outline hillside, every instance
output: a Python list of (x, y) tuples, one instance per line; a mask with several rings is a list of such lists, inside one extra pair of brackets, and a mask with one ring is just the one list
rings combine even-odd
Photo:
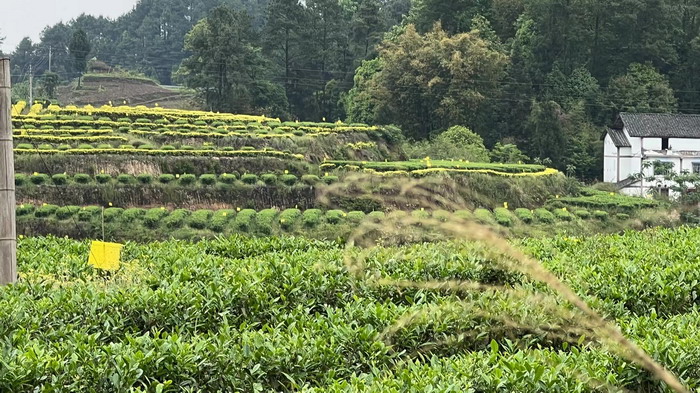
[(64, 105), (88, 105), (99, 106), (111, 103), (118, 104), (127, 103), (131, 105), (147, 105), (152, 106), (156, 104), (165, 108), (189, 108), (193, 109), (197, 106), (193, 95), (176, 88), (167, 88), (158, 84), (154, 80), (125, 75), (103, 74), (88, 74), (83, 77), (80, 89), (77, 88), (77, 80), (57, 89), (57, 100)]

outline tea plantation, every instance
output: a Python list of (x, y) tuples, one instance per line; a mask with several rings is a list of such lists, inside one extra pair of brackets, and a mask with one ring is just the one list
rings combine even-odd
[[(610, 322), (693, 389), (700, 388), (700, 272), (700, 230), (682, 227), (665, 203), (585, 187), (552, 168), (534, 164), (473, 163), (456, 157), (452, 160), (410, 159), (402, 150), (400, 129), (359, 124), (288, 122), (257, 116), (126, 106), (45, 107), (20, 102), (13, 107), (15, 152), (19, 281), (0, 290), (0, 392), (427, 392), (529, 392), (668, 391), (661, 381), (636, 363), (551, 288), (500, 260), (491, 244), (452, 241), (440, 236), (408, 236), (395, 243), (376, 241), (368, 250), (348, 242), (364, 225), (376, 225), (379, 239), (391, 232), (388, 221), (412, 221), (419, 233), (431, 222), (446, 226), (473, 221), (540, 261)], [(126, 242), (118, 271), (104, 272), (87, 265), (91, 239)], [(361, 264), (348, 263), (363, 256)], [(412, 196), (411, 187), (423, 192)]]
[[(498, 290), (458, 293), (441, 290), (401, 288), (372, 281), (373, 274), (415, 282), (458, 279), (546, 294), (549, 290), (522, 275), (500, 269), (477, 244), (441, 243), (376, 249), (367, 261), (368, 277), (358, 278), (346, 272), (343, 257), (360, 251), (337, 244), (290, 237), (261, 239), (236, 237), (197, 242), (127, 243), (121, 269), (113, 274), (100, 273), (85, 265), (88, 243), (52, 237), (24, 239), (19, 242), (20, 283), (0, 289), (0, 336), (3, 342), (0, 357), (0, 391), (207, 391), (298, 391), (321, 392), (372, 391), (474, 391), (571, 392), (606, 391), (615, 387), (636, 391), (665, 391), (649, 373), (602, 346), (597, 338), (562, 334), (566, 329), (551, 311)], [(590, 303), (693, 389), (700, 387), (700, 313), (698, 308), (700, 229), (679, 228), (581, 238), (559, 237), (518, 242), (520, 247), (541, 260)], [(423, 311), (422, 315), (396, 326), (406, 315)]]

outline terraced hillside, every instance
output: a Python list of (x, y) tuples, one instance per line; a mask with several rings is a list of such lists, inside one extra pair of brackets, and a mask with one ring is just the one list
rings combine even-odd
[[(637, 211), (657, 207), (653, 202), (620, 196), (622, 203), (631, 203), (635, 208), (620, 212), (615, 206), (571, 205), (580, 195), (579, 187), (554, 169), (529, 164), (474, 163), (463, 160), (406, 160), (399, 144), (400, 131), (392, 127), (379, 127), (362, 124), (285, 122), (263, 116), (223, 114), (140, 106), (28, 106), (21, 102), (13, 107), (17, 195), (20, 228), (25, 235), (61, 234), (76, 237), (97, 237), (103, 226), (112, 239), (161, 238), (165, 237), (196, 238), (239, 232), (261, 235), (280, 233), (311, 234), (318, 237), (346, 236), (366, 215), (376, 217), (395, 210), (433, 214), (435, 210), (460, 211), (484, 222), (512, 229), (560, 222), (570, 230), (581, 232), (597, 226), (596, 222), (627, 222)], [(432, 181), (431, 190), (438, 193), (447, 188), (463, 201), (459, 206), (430, 206), (411, 200), (399, 200), (406, 183)], [(333, 189), (331, 198), (318, 198)]]

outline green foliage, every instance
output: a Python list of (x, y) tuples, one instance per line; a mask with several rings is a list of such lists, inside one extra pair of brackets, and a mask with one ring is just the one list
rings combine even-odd
[(480, 223), (488, 225), (493, 225), (497, 222), (496, 221), (492, 212), (486, 209), (480, 208), (478, 208), (474, 210), (473, 215), (476, 220)]
[(153, 176), (149, 174), (140, 174), (136, 176), (136, 177), (139, 183), (144, 184), (151, 184), (153, 181)]
[(220, 181), (225, 184), (232, 184), (236, 181), (237, 177), (235, 176), (237, 175), (224, 173), (219, 176), (219, 181)]
[(193, 212), (187, 219), (187, 224), (191, 227), (195, 229), (205, 229), (207, 226), (213, 214), (213, 210), (204, 209), (202, 210), (198, 210)]
[(81, 184), (87, 184), (91, 182), (92, 181), (92, 177), (90, 175), (84, 174), (75, 174), (73, 177), (73, 179), (76, 183)]
[(253, 185), (257, 183), (258, 181), (258, 176), (254, 174), (245, 174), (241, 176), (241, 181), (246, 184)]
[(117, 176), (117, 182), (121, 184), (130, 184), (134, 183), (135, 178), (131, 175), (125, 174), (121, 174)]
[(278, 179), (276, 174), (265, 174), (260, 177), (263, 182), (268, 185), (274, 185), (276, 184)]
[(169, 212), (163, 208), (150, 208), (144, 216), (144, 225), (149, 228), (154, 228), (158, 226), (164, 218), (168, 216)]
[(163, 184), (169, 184), (175, 181), (175, 176), (171, 174), (162, 174), (158, 177), (158, 181)]
[(302, 212), (298, 209), (286, 209), (280, 213), (279, 218), (279, 222), (281, 227), (286, 230), (290, 230), (302, 216)]
[(23, 174), (15, 174), (15, 178), (14, 183), (15, 181), (15, 186), (23, 186), (27, 184), (28, 182), (28, 176)]
[(631, 63), (626, 74), (613, 79), (610, 83), (609, 90), (609, 101), (613, 103), (613, 107), (616, 112), (674, 112), (677, 106), (677, 100), (674, 95), (674, 91), (669, 85), (668, 79), (657, 71), (653, 66), (635, 63)]
[(410, 142), (403, 146), (410, 158), (419, 158), (430, 157), (437, 160), (448, 160), (461, 159), (476, 162), (489, 162), (490, 160), (488, 151), (484, 146), (483, 138), (466, 127), (460, 126), (453, 126), (429, 141), (417, 142)]
[(598, 210), (594, 210), (593, 213), (593, 217), (595, 217), (595, 218), (603, 221), (608, 219), (609, 217), (609, 213), (605, 211)]
[(322, 214), (323, 214), (321, 210), (317, 209), (309, 209), (304, 211), (302, 217), (302, 221), (305, 227), (313, 228), (317, 226), (321, 221)]
[(530, 160), (526, 155), (521, 152), (516, 145), (508, 143), (506, 144), (502, 144), (499, 142), (495, 144), (495, 145), (489, 154), (492, 162), (513, 164), (526, 162)]
[(532, 211), (528, 209), (522, 208), (516, 208), (514, 212), (517, 218), (523, 222), (528, 224), (533, 222), (535, 217)]
[(111, 181), (112, 179), (112, 177), (108, 174), (101, 173), (95, 175), (95, 180), (98, 182), (96, 183), (105, 184)]
[(271, 235), (275, 227), (275, 219), (279, 213), (278, 209), (271, 208), (269, 209), (264, 209), (257, 213), (255, 221), (256, 221), (256, 227), (259, 232), (265, 235)]
[(247, 231), (252, 229), (252, 223), (256, 216), (256, 211), (252, 209), (244, 209), (236, 214), (234, 225), (236, 229), (243, 231)]
[(162, 220), (163, 225), (167, 228), (177, 228), (181, 227), (190, 214), (190, 211), (185, 209), (176, 209), (164, 218)]
[(47, 184), (50, 178), (48, 175), (44, 174), (34, 174), (29, 177), (29, 179), (32, 184), (39, 185)]
[(223, 232), (226, 227), (232, 218), (235, 217), (235, 211), (230, 209), (225, 209), (214, 212), (209, 223), (209, 229), (215, 232)]
[(184, 174), (179, 177), (179, 184), (187, 186), (190, 185), (194, 184), (196, 182), (197, 178), (195, 175), (191, 174)]
[(325, 217), (326, 221), (331, 224), (336, 224), (340, 223), (345, 217), (347, 215), (343, 212), (339, 210), (330, 210), (326, 212)]
[(298, 180), (298, 179), (295, 175), (289, 174), (285, 174), (280, 177), (280, 181), (281, 180), (283, 184), (285, 184), (289, 186), (294, 185)]
[(502, 208), (496, 208), (494, 211), (494, 218), (498, 224), (504, 226), (509, 227), (513, 225), (515, 217), (508, 209)]
[(534, 210), (534, 215), (536, 219), (538, 222), (547, 224), (552, 223), (555, 221), (556, 216), (548, 210), (544, 208), (539, 208)]

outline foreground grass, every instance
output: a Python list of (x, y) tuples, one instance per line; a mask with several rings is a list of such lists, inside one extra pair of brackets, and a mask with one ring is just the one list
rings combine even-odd
[[(607, 391), (610, 385), (637, 391), (664, 391), (660, 384), (640, 368), (609, 353), (587, 337), (562, 337), (560, 331), (535, 329), (562, 322), (539, 306), (494, 292), (478, 292), (458, 295), (470, 307), (457, 312), (446, 311), (459, 298), (446, 292), (372, 285), (370, 281), (353, 279), (345, 270), (343, 245), (293, 238), (254, 239), (236, 237), (192, 243), (176, 241), (126, 245), (122, 269), (114, 274), (99, 273), (86, 265), (88, 244), (60, 238), (33, 238), (19, 241), (20, 283), (0, 290), (0, 391), (291, 391), (304, 390), (318, 392), (379, 391)], [(700, 387), (700, 312), (698, 308), (700, 249), (700, 229), (684, 228), (581, 238), (562, 237), (523, 241), (519, 244), (544, 263), (608, 318), (616, 320), (627, 334), (693, 388)], [(456, 279), (520, 289), (527, 292), (548, 292), (519, 274), (501, 270), (487, 257), (483, 246), (457, 243), (440, 243), (376, 249), (368, 260), (368, 269), (388, 277), (413, 281)], [(382, 333), (407, 313), (434, 310), (399, 328), (389, 340)], [(516, 328), (502, 323), (503, 314), (522, 325)]]

